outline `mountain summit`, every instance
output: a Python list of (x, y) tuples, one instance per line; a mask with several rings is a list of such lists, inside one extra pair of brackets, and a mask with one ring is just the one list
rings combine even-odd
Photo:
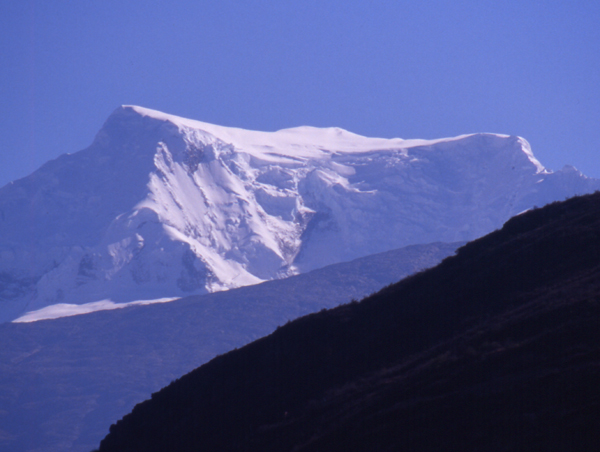
[(370, 139), (336, 128), (301, 127), (271, 132), (257, 132), (206, 124), (139, 107), (123, 105), (110, 116), (89, 148), (48, 162), (37, 171), (0, 189), (0, 320), (12, 320), (23, 313), (59, 303), (79, 304), (108, 299), (120, 302), (212, 292), (261, 282), (412, 244), (473, 239), (501, 226), (508, 218), (531, 207), (600, 189), (600, 180), (587, 178), (570, 166), (558, 172), (548, 171), (535, 159), (525, 139), (503, 135), (479, 134), (436, 140)]

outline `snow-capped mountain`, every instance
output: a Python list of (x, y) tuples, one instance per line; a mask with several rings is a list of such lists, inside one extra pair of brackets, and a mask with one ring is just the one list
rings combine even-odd
[(22, 313), (58, 303), (78, 304), (108, 299), (121, 302), (217, 291), (256, 283), (411, 244), (474, 239), (500, 226), (510, 217), (533, 206), (600, 189), (600, 181), (586, 177), (570, 166), (558, 172), (547, 171), (536, 159), (523, 138), (490, 134), (477, 134), (437, 140), (370, 139), (336, 128), (301, 127), (271, 132), (259, 132), (216, 126), (130, 105), (117, 109), (108, 119), (91, 146), (85, 150), (50, 161), (33, 174), (0, 188), (0, 320), (11, 320)]

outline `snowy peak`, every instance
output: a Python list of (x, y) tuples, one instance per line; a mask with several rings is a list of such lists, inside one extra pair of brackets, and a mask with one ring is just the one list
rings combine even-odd
[(128, 302), (216, 291), (261, 282), (412, 244), (473, 239), (501, 226), (508, 218), (531, 207), (600, 188), (600, 182), (569, 168), (553, 174), (538, 163), (525, 139), (503, 135), (477, 134), (437, 140), (415, 140), (367, 138), (336, 128), (299, 127), (272, 132), (258, 132), (213, 125), (134, 106), (122, 106), (110, 116), (88, 149), (49, 162), (30, 176), (0, 188), (0, 296), (5, 319), (55, 303), (77, 304), (105, 300)]
[(306, 126), (284, 129), (274, 132), (253, 131), (236, 128), (225, 127), (188, 119), (136, 106), (123, 106), (112, 113), (111, 118), (119, 118), (124, 115), (139, 116), (143, 118), (156, 120), (169, 123), (181, 130), (203, 131), (211, 135), (215, 136), (239, 149), (245, 149), (264, 157), (274, 153), (278, 155), (291, 157), (295, 159), (304, 157), (315, 158), (324, 153), (329, 153), (335, 150), (343, 152), (364, 151), (375, 149), (381, 147), (397, 147), (406, 140), (392, 139), (370, 138), (361, 136), (336, 127), (328, 128), (319, 128)]

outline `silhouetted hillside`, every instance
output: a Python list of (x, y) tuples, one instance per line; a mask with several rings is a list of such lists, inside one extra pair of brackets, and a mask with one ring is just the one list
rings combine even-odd
[(248, 346), (216, 358), (153, 395), (152, 399), (136, 406), (132, 413), (111, 427), (111, 432), (101, 443), (100, 451), (345, 451), (446, 450), (469, 451), (592, 450), (600, 441), (600, 258), (600, 192), (543, 207), (511, 219), (502, 229), (468, 244), (437, 267), (410, 277), (362, 301), (301, 318)]
[(330, 266), (297, 276), (203, 296), (194, 296), (168, 303), (128, 308), (37, 322), (0, 325), (0, 451), (39, 452), (90, 452), (106, 434), (110, 425), (130, 411), (133, 407), (170, 382), (215, 357), (270, 333), (291, 319), (364, 297), (403, 277), (436, 264), (455, 251), (459, 244), (415, 245)]

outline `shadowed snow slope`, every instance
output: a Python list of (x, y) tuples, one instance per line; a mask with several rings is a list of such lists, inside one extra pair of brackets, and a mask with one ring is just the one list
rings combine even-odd
[(116, 110), (108, 119), (90, 147), (72, 155), (64, 155), (48, 163), (29, 176), (0, 188), (0, 320), (12, 320), (24, 313), (60, 303), (80, 304), (109, 299), (117, 303), (212, 292), (257, 283), (412, 244), (473, 239), (501, 226), (509, 217), (533, 206), (600, 188), (600, 181), (587, 178), (571, 167), (555, 173), (544, 170), (523, 138), (489, 134), (468, 135), (434, 141), (368, 138), (335, 128), (302, 127), (266, 133), (217, 126), (126, 105)]

